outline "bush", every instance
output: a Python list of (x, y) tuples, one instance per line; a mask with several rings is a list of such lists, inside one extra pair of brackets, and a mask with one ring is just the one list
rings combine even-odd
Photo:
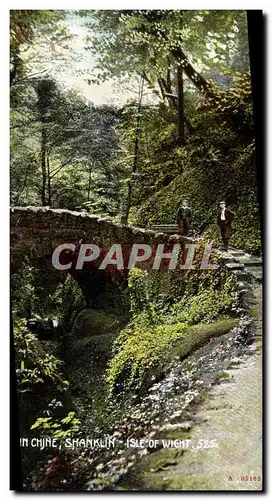
[(50, 416), (37, 418), (36, 422), (31, 426), (30, 430), (38, 429), (44, 431), (44, 434), (48, 436), (49, 435), (56, 438), (65, 438), (71, 435), (73, 435), (79, 431), (79, 427), (80, 421), (76, 416), (75, 412), (69, 412), (67, 416), (61, 419), (54, 419)]
[(65, 391), (69, 385), (67, 381), (63, 380), (62, 375), (59, 370), (60, 366), (62, 362), (54, 356), (49, 354), (44, 351), (34, 334), (30, 333), (25, 324), (25, 320), (19, 319), (15, 319), (14, 324), (14, 339), (16, 358), (16, 369), (18, 389), (21, 393), (32, 391), (35, 389), (36, 384), (44, 384), (55, 387), (61, 391)]
[(62, 325), (65, 330), (69, 330), (77, 314), (86, 307), (86, 302), (81, 288), (72, 276), (59, 274), (44, 262), (35, 262), (35, 265), (31, 266), (24, 264), (11, 275), (11, 284), (13, 307), (14, 314), (19, 317), (27, 317), (36, 314), (42, 317), (51, 317), (55, 319)]
[(110, 393), (121, 390), (136, 389), (143, 384), (148, 374), (160, 365), (165, 356), (165, 353), (175, 341), (183, 335), (186, 329), (186, 325), (182, 323), (171, 325), (151, 325), (147, 320), (146, 316), (141, 317), (137, 317), (137, 325), (131, 325), (121, 333), (121, 338), (118, 339), (118, 344), (123, 340), (122, 344), (110, 364), (106, 379), (109, 385)]

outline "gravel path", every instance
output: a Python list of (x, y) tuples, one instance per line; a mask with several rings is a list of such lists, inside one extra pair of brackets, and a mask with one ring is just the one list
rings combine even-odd
[(177, 465), (164, 472), (164, 479), (167, 483), (167, 489), (171, 489), (172, 484), (177, 488), (179, 482), (182, 489), (191, 490), (262, 490), (262, 458), (261, 454), (262, 444), (262, 427), (261, 400), (262, 380), (261, 353), (256, 342), (251, 348), (252, 355), (241, 363), (228, 370), (229, 378), (224, 380), (210, 392), (211, 399), (205, 403), (197, 414), (199, 423), (194, 429), (191, 435), (192, 442), (199, 443), (202, 438), (210, 441), (215, 438), (219, 448), (199, 449), (191, 449), (184, 453)]

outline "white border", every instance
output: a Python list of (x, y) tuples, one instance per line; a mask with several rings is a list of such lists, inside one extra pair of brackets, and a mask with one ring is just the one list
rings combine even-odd
[[(220, 2), (213, 0), (201, 1), (192, 0), (184, 2), (159, 0), (131, 1), (124, 0), (116, 2), (112, 2), (104, 0), (94, 1), (47, 1), (13, 1), (1, 8), (0, 22), (1, 50), (1, 76), (0, 81), (1, 89), (0, 94), (2, 99), (1, 108), (1, 157), (0, 208), (1, 238), (1, 285), (2, 291), (0, 297), (2, 337), (0, 366), (1, 370), (1, 420), (0, 424), (1, 434), (1, 463), (0, 468), (1, 472), (0, 491), (4, 498), (13, 494), (9, 489), (9, 410), (9, 352), (9, 257), (8, 252), (9, 230), (9, 169), (9, 88), (8, 81), (9, 69), (8, 64), (9, 42), (8, 36), (9, 16), (8, 9), (63, 9), (67, 10), (90, 9), (148, 9), (182, 8), (187, 9), (222, 9), (226, 10), (237, 9), (262, 9), (267, 15), (267, 57), (269, 64), (267, 68), (267, 116), (271, 117), (271, 101), (269, 93), (272, 89), (271, 66), (271, 46), (272, 36), (271, 3), (267, 2), (229, 0), (225, 2)], [(271, 286), (272, 278), (272, 270), (270, 264), (270, 258), (272, 246), (272, 232), (271, 228), (272, 210), (272, 181), (271, 146), (272, 142), (271, 127), (267, 129), (267, 143), (268, 149), (267, 160), (267, 204), (266, 211), (267, 227), (266, 270), (267, 286), (266, 309), (268, 320), (266, 331), (267, 369), (268, 373), (267, 384), (267, 401), (270, 410), (271, 405), (269, 401), (269, 387), (272, 387), (272, 369), (268, 368), (272, 357), (270, 336), (272, 332), (270, 325), (270, 318), (272, 290)], [(270, 454), (271, 434), (267, 428), (267, 437), (270, 441), (266, 443), (267, 478), (266, 476), (268, 490), (271, 491), (271, 469), (269, 461)], [(271, 419), (271, 411), (267, 415), (267, 425)], [(182, 493), (182, 498), (190, 498), (190, 494)], [(162, 497), (171, 497), (170, 493), (165, 493)], [(233, 497), (239, 497), (239, 493), (233, 493)], [(252, 494), (243, 493), (243, 498)], [(43, 497), (51, 496), (52, 494), (43, 494)], [(114, 494), (123, 499), (123, 495)], [(217, 492), (217, 497), (223, 495)], [(37, 495), (31, 493), (32, 498)]]

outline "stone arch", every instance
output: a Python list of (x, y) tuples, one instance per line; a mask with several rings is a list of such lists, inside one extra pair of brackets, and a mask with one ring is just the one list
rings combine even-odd
[[(82, 241), (95, 244), (107, 251), (115, 243), (130, 247), (135, 243), (143, 243), (156, 247), (160, 242), (171, 246), (175, 243), (182, 243), (191, 242), (191, 239), (176, 235), (171, 236), (151, 230), (124, 225), (107, 220), (98, 216), (91, 215), (84, 212), (73, 212), (68, 210), (29, 206), (27, 207), (12, 207), (10, 217), (11, 243), (10, 259), (13, 266), (18, 266), (24, 260), (28, 261), (43, 258), (49, 262), (56, 247), (64, 243), (72, 243), (77, 245)], [(99, 307), (99, 302), (106, 293), (106, 287), (113, 291), (126, 277), (127, 273), (116, 271), (110, 273), (92, 268), (87, 271), (76, 271), (73, 267), (69, 272), (79, 284), (90, 307)], [(67, 271), (58, 271), (66, 274)]]

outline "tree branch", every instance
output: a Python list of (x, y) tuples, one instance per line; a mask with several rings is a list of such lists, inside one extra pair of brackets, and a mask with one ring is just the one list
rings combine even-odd
[(58, 168), (53, 172), (50, 175), (50, 179), (52, 179), (59, 171), (70, 163), (73, 159), (74, 154), (77, 152), (78, 148), (76, 148), (67, 160)]
[[(18, 85), (31, 82), (35, 80), (36, 78), (36, 75), (40, 75), (48, 71), (46, 69), (40, 72), (35, 73), (24, 78), (19, 80), (15, 80), (15, 79), (14, 75), (13, 78), (11, 75), (10, 87), (15, 87), (13, 86)], [(34, 76), (35, 78), (33, 78)]]

